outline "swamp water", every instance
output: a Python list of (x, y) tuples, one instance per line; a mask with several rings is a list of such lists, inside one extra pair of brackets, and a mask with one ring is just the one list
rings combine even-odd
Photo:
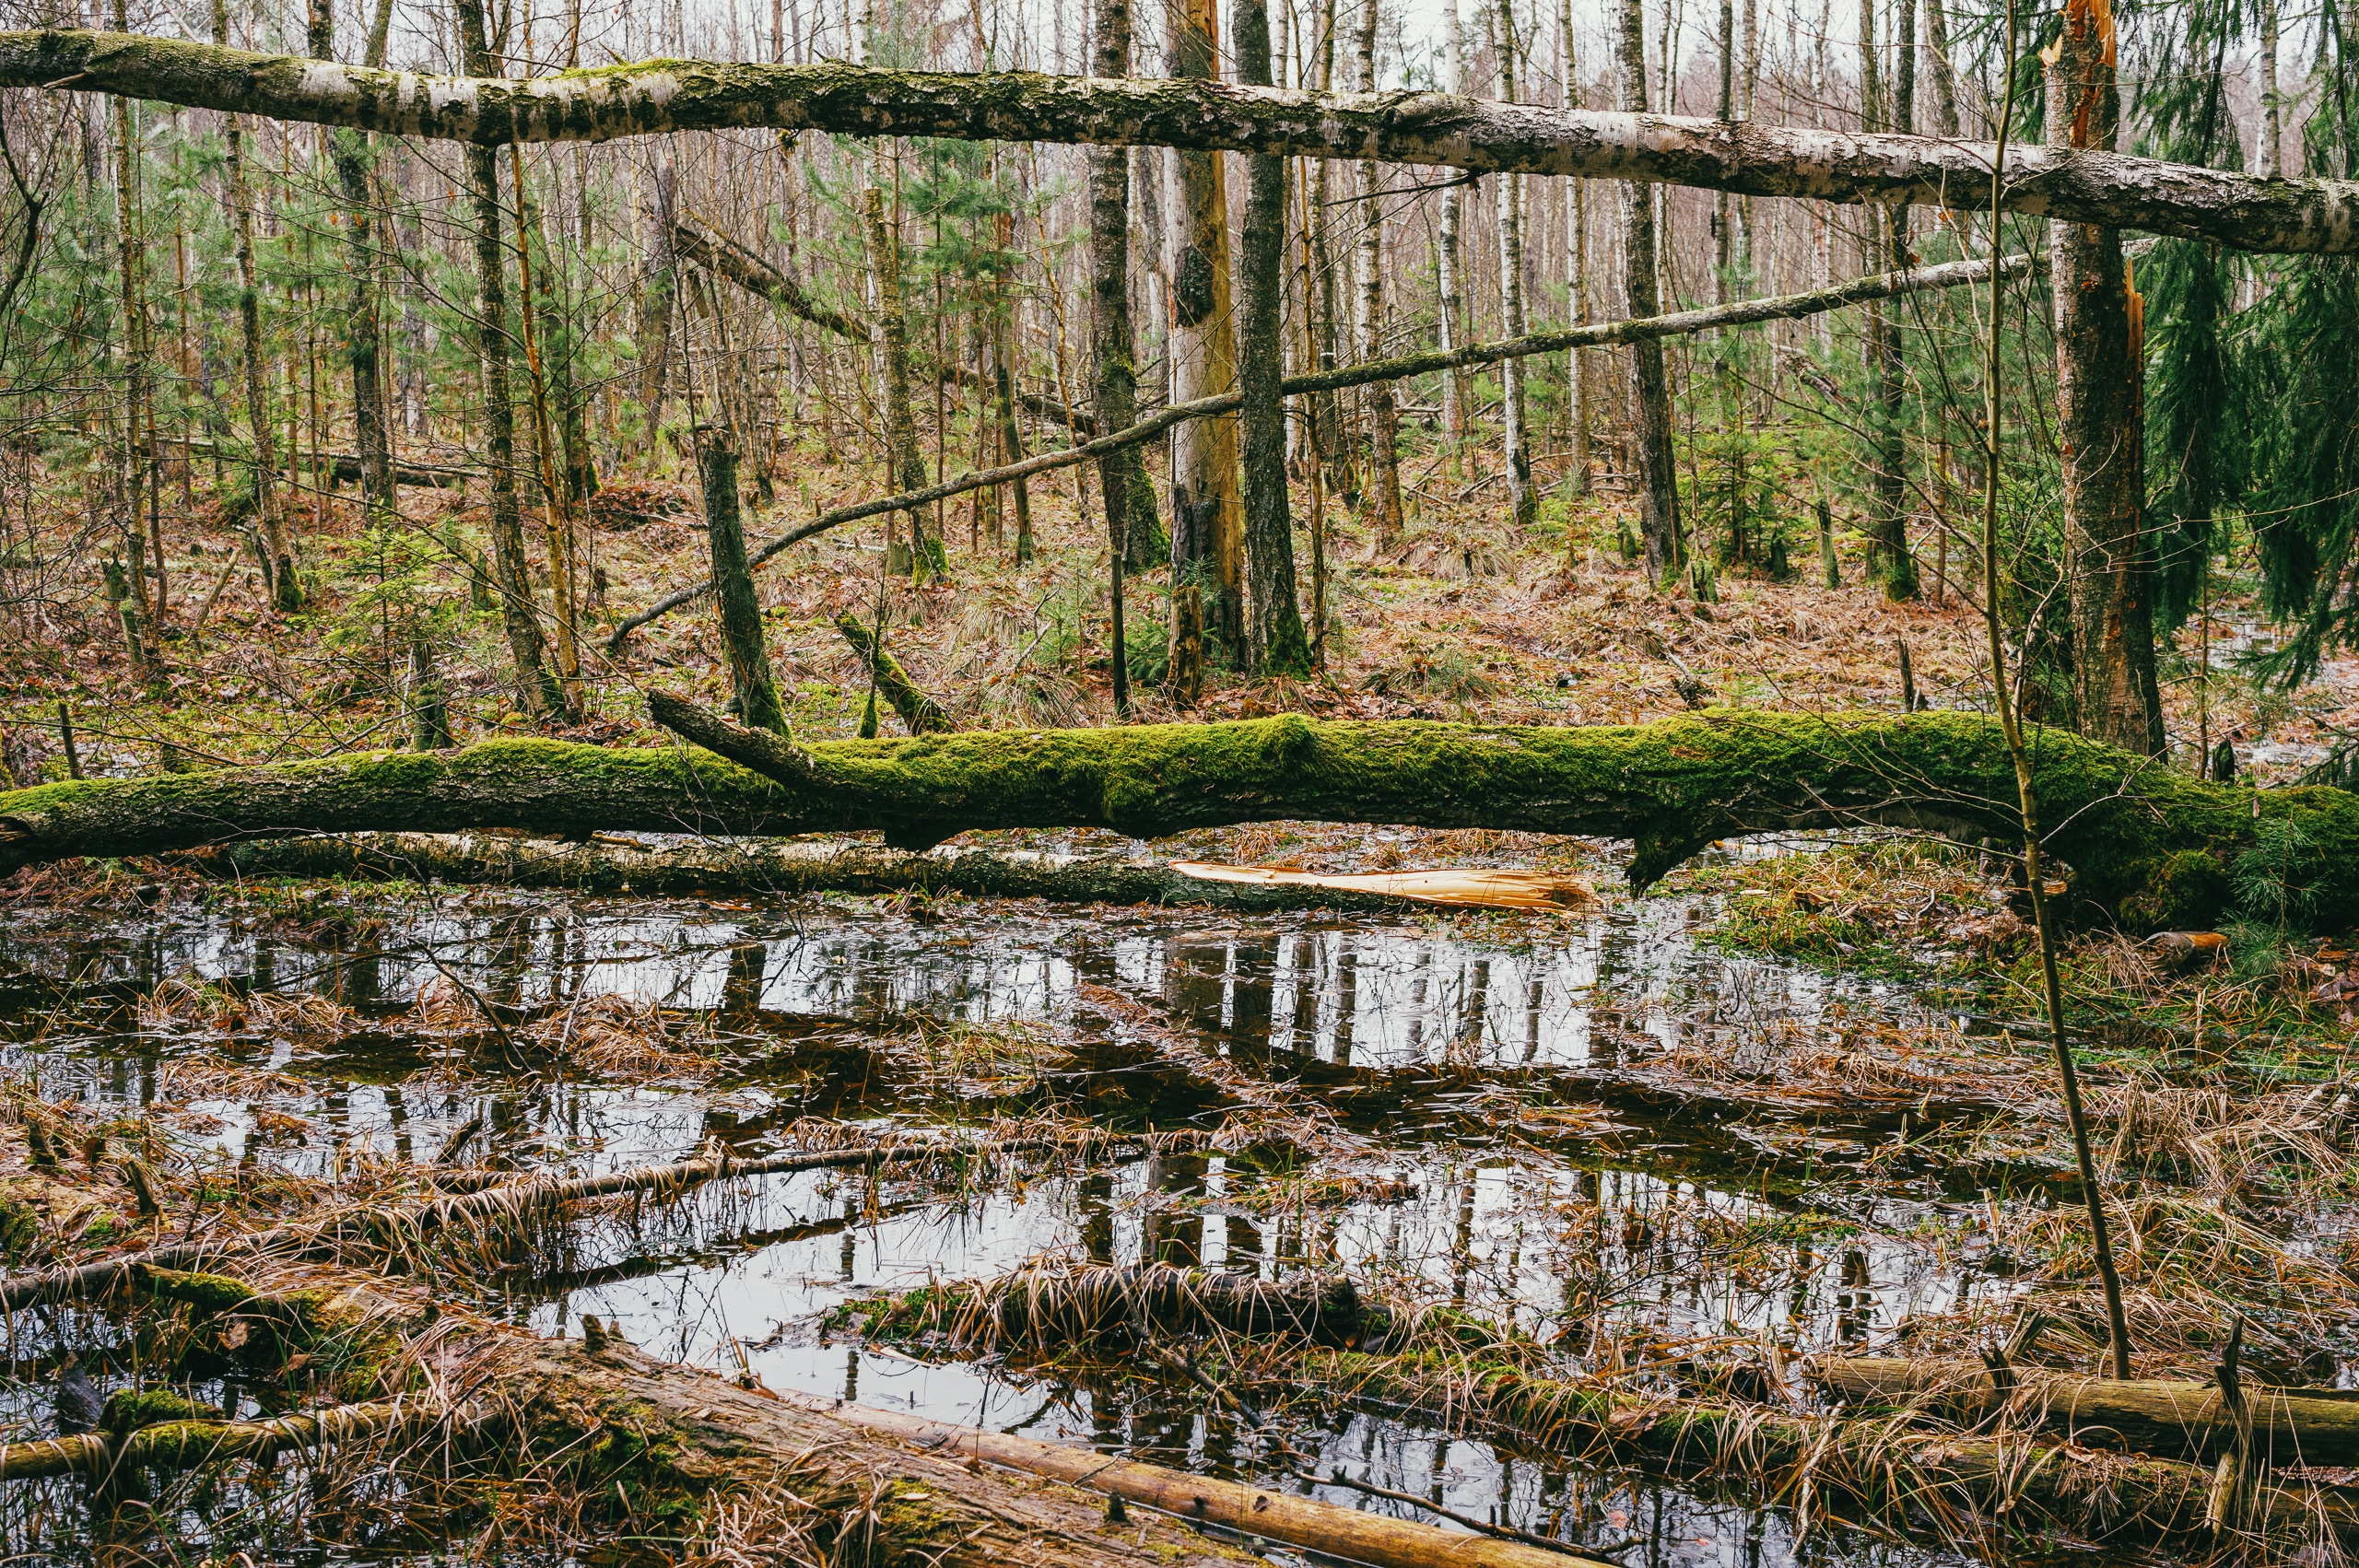
[[(558, 1227), (510, 1266), (469, 1278), (487, 1306), (552, 1334), (593, 1313), (650, 1352), (804, 1390), (1226, 1474), (1273, 1474), (1264, 1445), (1178, 1375), (1045, 1377), (982, 1361), (861, 1344), (836, 1310), (870, 1294), (1002, 1273), (1043, 1255), (1285, 1272), (1324, 1268), (1575, 1343), (1597, 1324), (1684, 1340), (1772, 1335), (1798, 1350), (1873, 1341), (1895, 1321), (2011, 1289), (1974, 1251), (1974, 1219), (1991, 1187), (2036, 1189), (2055, 1173), (2036, 1156), (1936, 1150), (1923, 1130), (1993, 1118), (1999, 1108), (1969, 1081), (1786, 1082), (1777, 1064), (1801, 1046), (1958, 1034), (1897, 989), (1717, 951), (1706, 900), (1649, 896), (1589, 916), (1409, 919), (858, 900), (653, 901), (444, 894), (255, 921), (235, 900), (166, 904), (138, 919), (27, 921), (0, 936), (6, 1064), (50, 1097), (172, 1109), (183, 1155), (328, 1178), (374, 1156), (428, 1160), (453, 1131), (480, 1120), (471, 1156), (586, 1173), (683, 1158), (715, 1138), (741, 1155), (769, 1153), (805, 1117), (916, 1132), (1051, 1113), (1127, 1129), (1309, 1125), (1320, 1149), (1126, 1155), (972, 1191), (835, 1171), (720, 1183), (674, 1205), (629, 1205)], [(1684, 1487), (1465, 1439), (1376, 1410), (1295, 1405), (1274, 1420), (1320, 1466), (1642, 1563), (1945, 1562), (1954, 1555), (1884, 1531), (1813, 1525), (1722, 1486)], [(18, 1314), (9, 1437), (45, 1432), (48, 1372), (69, 1342), (120, 1385), (102, 1316)], [(217, 992), (333, 1000), (332, 1020), (222, 1032), (153, 998)], [(688, 1071), (615, 1055), (613, 1000), (660, 1014)], [(541, 1027), (428, 1031), (423, 1012), (472, 1009)], [(1330, 1501), (1410, 1514), (1402, 1504), (1323, 1487)], [(281, 1541), (229, 1538), (221, 1547), (301, 1556)]]

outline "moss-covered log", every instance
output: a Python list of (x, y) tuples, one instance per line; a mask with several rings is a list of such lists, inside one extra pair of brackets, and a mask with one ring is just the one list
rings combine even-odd
[(121, 1433), (103, 1432), (0, 1445), (0, 1480), (77, 1475), (99, 1479), (151, 1469), (176, 1472), (231, 1459), (268, 1461), (286, 1452), (315, 1450), (366, 1439), (398, 1443), (434, 1431), (445, 1421), (445, 1411), (437, 1400), (415, 1398), (380, 1401), (256, 1422), (228, 1422), (182, 1419), (155, 1422)]
[[(1987, 143), (1669, 116), (1569, 110), (1410, 91), (1321, 93), (1197, 80), (926, 73), (829, 63), (798, 65), (655, 59), (522, 79), (433, 76), (124, 34), (54, 30), (0, 33), (0, 86), (64, 87), (279, 119), (490, 145), (519, 141), (593, 141), (673, 131), (752, 127), (998, 141), (1157, 146), (1682, 184), (1755, 195), (1951, 207), (1984, 197), (1996, 149)], [(2275, 179), (2085, 149), (2012, 146), (2001, 204), (2011, 212), (2200, 239), (2243, 250), (2344, 253), (2359, 250), (2359, 182)]]
[[(1812, 1363), (1812, 1379), (1849, 1400), (1920, 1410), (1970, 1424), (2003, 1406), (2011, 1422), (2040, 1426), (2097, 1444), (2123, 1444), (2139, 1452), (2208, 1462), (2234, 1445), (2236, 1425), (2217, 1386), (2186, 1381), (2123, 1381), (2018, 1367), (2009, 1397), (1997, 1398), (1986, 1368), (1896, 1358), (1829, 1356)], [(2245, 1390), (2251, 1420), (2250, 1452), (2257, 1460), (2278, 1465), (2349, 1466), (2359, 1462), (2359, 1402), (2335, 1393), (2248, 1387)]]
[(207, 875), (227, 878), (336, 878), (554, 888), (602, 894), (713, 895), (901, 894), (1219, 908), (1245, 914), (1305, 909), (1396, 914), (1420, 907), (1414, 899), (1339, 888), (1214, 881), (1185, 874), (1156, 861), (1054, 859), (971, 849), (919, 855), (865, 843), (678, 840), (659, 844), (605, 836), (584, 841), (483, 835), (389, 832), (262, 839), (183, 853), (181, 861)]
[[(797, 781), (790, 786), (695, 749), (599, 747), (540, 741), (497, 741), (450, 753), (391, 754), (136, 779), (59, 782), (0, 796), (0, 872), (64, 857), (147, 854), (292, 833), (510, 827), (582, 836), (603, 829), (760, 836), (879, 829), (895, 848), (925, 848), (968, 830), (1095, 826), (1148, 838), (1200, 827), (1287, 819), (1507, 829), (1634, 839), (1633, 882), (1643, 886), (1713, 841), (1751, 833), (1880, 825), (1978, 838), (2009, 834), (2014, 813), (2013, 767), (1995, 723), (1967, 713), (1829, 717), (1726, 709), (1627, 726), (1556, 728), (1402, 722), (1322, 723), (1297, 716), (1215, 724), (957, 734), (793, 746), (709, 720), (713, 739)], [(2148, 929), (2210, 926), (2228, 895), (2230, 863), (2263, 838), (2275, 873), (2298, 882), (2318, 921), (2331, 928), (2359, 919), (2359, 797), (2324, 786), (2261, 791), (2201, 783), (2068, 733), (2035, 732), (2043, 814), (2080, 900)]]

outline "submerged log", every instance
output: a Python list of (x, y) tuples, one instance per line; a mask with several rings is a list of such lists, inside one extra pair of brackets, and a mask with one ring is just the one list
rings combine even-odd
[[(1413, 91), (1314, 92), (1189, 79), (1059, 77), (1021, 72), (929, 73), (829, 62), (798, 65), (653, 59), (528, 78), (454, 77), (370, 68), (130, 34), (62, 29), (0, 33), (0, 87), (67, 88), (230, 112), (493, 146), (513, 142), (593, 141), (675, 131), (752, 127), (1002, 141), (1155, 146), (1682, 184), (1753, 195), (1949, 207), (1989, 193), (1996, 148), (1985, 142), (1557, 108)], [(2007, 211), (2201, 239), (2244, 250), (2345, 253), (2359, 250), (2359, 181), (2277, 179), (2087, 149), (2012, 146), (2000, 203)]]
[[(1101, 826), (1141, 838), (1238, 823), (1297, 820), (1491, 828), (1632, 838), (1631, 881), (1643, 887), (1715, 840), (1753, 833), (1882, 825), (1974, 840), (2015, 830), (2013, 764), (1994, 722), (1965, 712), (1826, 716), (1728, 709), (1694, 713), (1642, 725), (1558, 728), (1418, 722), (1324, 723), (1296, 716), (1222, 723), (1040, 731), (984, 731), (798, 747), (667, 699), (658, 716), (759, 762), (769, 777), (698, 751), (502, 740), (442, 754), (388, 753), (137, 779), (60, 782), (0, 795), (0, 872), (67, 857), (138, 855), (297, 833), (517, 827), (563, 835), (611, 830), (763, 835), (880, 830), (894, 848), (926, 848), (968, 830)], [(2326, 786), (2256, 791), (2206, 784), (2060, 731), (2034, 735), (2048, 850), (2071, 867), (2073, 896), (2142, 929), (2211, 926), (2229, 895), (2225, 863), (2251, 845), (2257, 824), (2292, 824), (2311, 847), (2298, 874), (2324, 928), (2359, 919), (2359, 796)]]
[(180, 1471), (232, 1459), (269, 1462), (283, 1453), (311, 1451), (366, 1439), (399, 1442), (440, 1429), (449, 1414), (438, 1399), (417, 1398), (390, 1399), (255, 1422), (168, 1420), (118, 1434), (102, 1432), (21, 1443), (0, 1443), (0, 1480), (24, 1480), (75, 1475), (100, 1478), (148, 1469)]
[(904, 1414), (793, 1394), (780, 1398), (862, 1429), (903, 1439), (931, 1451), (957, 1455), (1095, 1491), (1188, 1521), (1303, 1548), (1325, 1556), (1386, 1568), (1611, 1568), (1567, 1549), (1555, 1550), (1511, 1540), (1446, 1532), (1437, 1527), (1308, 1499), (1275, 1488), (1241, 1484), (1011, 1433), (947, 1425)]
[[(1888, 1420), (1855, 1420), (1712, 1398), (1675, 1398), (1608, 1382), (1549, 1378), (1479, 1357), (1312, 1351), (1287, 1359), (1256, 1358), (1253, 1378), (1269, 1378), (1273, 1391), (1315, 1387), (1348, 1402), (1417, 1414), (1521, 1445), (1595, 1458), (1645, 1457), (1684, 1471), (1704, 1470), (1739, 1477), (1760, 1494), (1785, 1496), (1802, 1485), (1818, 1497), (1874, 1512), (1900, 1508), (1936, 1517), (1952, 1509), (2027, 1528), (2048, 1522), (2100, 1539), (2212, 1540), (2213, 1470), (2210, 1466), (2055, 1444), (2025, 1431), (1988, 1434), (1898, 1429)], [(2307, 1542), (2324, 1534), (2359, 1544), (2359, 1506), (2334, 1488), (2288, 1482), (2254, 1486), (2245, 1528)], [(1969, 1524), (1963, 1539), (1982, 1539)]]
[(1420, 899), (1370, 889), (1284, 881), (1212, 879), (1153, 862), (1099, 860), (1060, 860), (1049, 856), (940, 848), (919, 855), (865, 843), (804, 843), (745, 840), (644, 843), (601, 834), (585, 842), (503, 836), (390, 832), (265, 839), (182, 852), (178, 860), (207, 875), (225, 878), (297, 877), (434, 882), (642, 895), (756, 894), (792, 895), (828, 891), (869, 895), (895, 894), (1216, 908), (1246, 913), (1311, 909), (1396, 914), (1416, 907)]
[[(2235, 1445), (2238, 1423), (2219, 1387), (2189, 1381), (2121, 1381), (2029, 1368), (2013, 1369), (2014, 1391), (2003, 1401), (1996, 1397), (1986, 1368), (1904, 1359), (1828, 1356), (1811, 1364), (1812, 1379), (1852, 1400), (1896, 1401), (1955, 1421), (1972, 1422), (2003, 1406), (2010, 1422), (2044, 1427), (2097, 1446), (2119, 1446), (2165, 1457), (2210, 1462)], [(2254, 1460), (2277, 1465), (2359, 1465), (2359, 1400), (2334, 1392), (2246, 1387), (2243, 1391), (2251, 1421), (2250, 1453)]]

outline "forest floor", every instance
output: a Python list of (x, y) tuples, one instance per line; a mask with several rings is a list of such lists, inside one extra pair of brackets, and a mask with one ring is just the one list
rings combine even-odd
[[(603, 898), (402, 884), (211, 883), (175, 862), (49, 868), (0, 884), (0, 1033), (11, 1073), (0, 1115), (0, 1248), (14, 1271), (202, 1235), (237, 1273), (237, 1236), (382, 1210), (462, 1175), (616, 1170), (721, 1146), (743, 1159), (887, 1135), (1057, 1137), (1076, 1152), (970, 1170), (801, 1174), (589, 1204), (511, 1235), (342, 1265), (479, 1333), (567, 1333), (593, 1313), (650, 1352), (752, 1380), (1255, 1479), (1412, 1517), (1416, 1508), (1323, 1480), (1333, 1469), (1613, 1557), (1644, 1540), (1649, 1563), (2045, 1562), (2091, 1544), (2211, 1552), (2215, 1535), (2048, 1503), (2048, 1514), (1868, 1483), (1827, 1456), (1668, 1464), (1633, 1445), (1645, 1420), (1718, 1400), (1743, 1427), (1842, 1420), (1788, 1358), (1865, 1351), (1969, 1365), (2038, 1310), (2052, 1325), (2017, 1361), (2084, 1373), (2101, 1357), (2104, 1316), (2038, 1000), (2037, 955), (1998, 870), (1969, 850), (1872, 834), (1725, 846), (1643, 895), (1621, 884), (1619, 847), (1522, 835), (1273, 824), (1184, 836), (1159, 855), (1339, 870), (1518, 864), (1587, 878), (1601, 899), (1577, 912), (1261, 917), (919, 898)], [(2350, 1084), (2359, 957), (2349, 937), (2245, 920), (2217, 965), (2180, 973), (2128, 938), (2082, 932), (2065, 976), (2143, 1377), (2208, 1378), (2240, 1321), (2245, 1367), (2270, 1384), (2359, 1383), (2359, 1170)], [(1840, 589), (1723, 569), (1718, 604), (1657, 595), (1613, 557), (1616, 501), (1550, 506), (1534, 539), (1506, 537), (1489, 487), (1461, 506), (1428, 498), (1401, 548), (1376, 561), (1347, 527), (1334, 543), (1327, 670), (1308, 683), (1215, 680), (1202, 711), (1612, 723), (1724, 703), (1828, 710), (1896, 706), (1899, 641), (1933, 705), (1977, 704), (1981, 623), (1962, 602), (1887, 604), (1847, 550)], [(174, 624), (229, 569), (201, 649), (176, 639), (168, 692), (140, 690), (80, 578), (32, 610), (40, 635), (5, 653), (11, 765), (53, 772), (56, 703), (72, 703), (93, 772), (385, 745), (400, 735), (402, 616), (439, 615), (463, 737), (530, 730), (504, 693), (497, 636), (424, 544), (367, 538), (341, 509), (306, 540), (316, 606), (286, 623), (265, 613), (226, 532), (174, 563)], [(851, 734), (866, 690), (832, 616), (882, 617), (893, 649), (965, 726), (1108, 722), (1101, 548), (1076, 525), (1068, 484), (1036, 486), (1037, 560), (968, 547), (965, 509), (950, 508), (951, 579), (919, 589), (882, 582), (874, 529), (799, 546), (763, 575), (773, 656), (800, 734)], [(1602, 1430), (1482, 1426), (1461, 1401), (1420, 1413), (1277, 1347), (1181, 1336), (1139, 1355), (1013, 1344), (957, 1320), (957, 1304), (1043, 1261), (1051, 1270), (1161, 1262), (1291, 1277), (1341, 1274), (1413, 1335), (1391, 1357), (1453, 1355), (1451, 1376), (1557, 1379), (1624, 1403)], [(160, 1492), (147, 1550), (189, 1562), (337, 1541), (382, 1555), (616, 1546), (700, 1563), (794, 1561), (716, 1516), (641, 1518), (629, 1497), (531, 1467), (438, 1492), (428, 1475), (347, 1464), (294, 1489), (260, 1469)], [(38, 1436), (67, 1350), (109, 1389), (170, 1385), (210, 1405), (275, 1410), (384, 1391), (179, 1363), (188, 1321), (119, 1304), (12, 1318), (0, 1439)], [(2208, 720), (2263, 780), (2287, 781), (2359, 720), (2359, 669), (2272, 696), (2220, 660)], [(610, 495), (596, 544), (606, 626), (698, 572), (704, 541), (692, 491), (653, 484)], [(688, 607), (593, 668), (592, 739), (643, 732), (642, 687), (722, 700), (709, 609)], [(0, 1493), (9, 1550), (66, 1550), (84, 1538), (57, 1492)], [(859, 493), (862, 475), (811, 462), (756, 538)], [(2193, 730), (2192, 627), (2167, 663), (2174, 736)], [(2251, 600), (2230, 584), (2213, 618), (2217, 646), (2253, 647)], [(2133, 1463), (2087, 1430), (2040, 1453), (2083, 1467)], [(1004, 836), (1074, 852), (1124, 852), (1109, 834)], [(1905, 1410), (1877, 1429), (1965, 1437), (1934, 1410)], [(142, 1158), (163, 1216), (143, 1218), (125, 1153)], [(35, 1124), (72, 1176), (36, 1167)], [(1168, 1145), (1096, 1146), (1109, 1129)]]
[[(1144, 720), (1303, 711), (1334, 718), (1429, 718), (1532, 723), (1621, 723), (1714, 705), (1835, 710), (1896, 707), (1904, 641), (1922, 698), (1933, 707), (1987, 707), (1988, 660), (1971, 592), (1938, 583), (1939, 552), (1919, 542), (1927, 598), (1895, 605), (1864, 579), (1855, 536), (1843, 535), (1840, 587), (1822, 585), (1805, 521), (1784, 523), (1793, 571), (1784, 582), (1744, 562), (1722, 567), (1717, 604), (1655, 591), (1615, 552), (1626, 499), (1548, 497), (1531, 537), (1506, 527), (1495, 474), (1450, 486), (1431, 458), (1406, 465), (1414, 513), (1399, 545), (1377, 557), (1349, 513), (1333, 510), (1322, 667), (1310, 680), (1262, 682), (1216, 666), (1200, 708), (1177, 714), (1160, 692), (1166, 571), (1133, 579), (1127, 606), (1136, 714)], [(348, 490), (297, 527), (313, 603), (291, 618), (270, 614), (249, 559), (198, 483), (171, 537), (167, 638), (183, 633), (214, 582), (227, 579), (199, 645), (171, 640), (167, 683), (152, 691), (132, 679), (88, 558), (23, 578), (15, 614), (26, 634), (0, 655), (0, 721), (27, 780), (56, 772), (55, 705), (75, 706), (92, 772), (146, 772), (174, 744), (187, 761), (280, 759), (401, 743), (402, 689), (413, 628), (441, 646), (461, 738), (530, 726), (514, 703), (495, 617), (466, 606), (465, 575), (437, 540), (481, 525), (480, 509), (454, 493), (405, 489), (408, 528), (388, 536), (365, 531)], [(884, 626), (888, 647), (964, 728), (1072, 726), (1112, 721), (1104, 544), (1076, 518), (1075, 487), (1090, 496), (1095, 477), (1069, 468), (1032, 486), (1036, 558), (1015, 562), (1011, 521), (994, 544), (963, 497), (929, 523), (949, 534), (950, 576), (919, 588), (886, 579), (877, 527), (851, 527), (788, 551), (760, 574), (773, 664), (797, 732), (817, 740), (855, 731), (867, 679), (832, 623), (839, 614)], [(702, 575), (703, 525), (694, 485), (655, 482), (613, 486), (593, 509), (593, 602), (582, 638), (593, 737), (649, 731), (639, 692), (658, 685), (717, 704), (727, 696), (709, 603), (675, 611), (606, 658), (604, 632), (667, 590)], [(2265, 782), (2288, 782), (2359, 727), (2359, 660), (2330, 660), (2318, 680), (2290, 694), (2265, 688), (2248, 662), (2273, 644), (2248, 583), (2228, 575), (2209, 620), (2212, 678), (2201, 678), (2203, 624), (2181, 626), (2162, 655), (2167, 728), (2182, 762), (2201, 736), (2235, 739), (2242, 766)], [(748, 517), (753, 542), (868, 492), (869, 473), (808, 453), (780, 468), (792, 479)], [(1311, 600), (1309, 545), (1297, 539), (1300, 596)], [(1961, 548), (1946, 555), (1952, 584), (1966, 579)]]

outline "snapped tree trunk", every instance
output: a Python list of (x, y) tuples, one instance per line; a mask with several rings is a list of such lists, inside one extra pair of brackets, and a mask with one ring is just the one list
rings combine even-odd
[[(2142, 366), (2132, 346), (2138, 305), (2116, 228), (2060, 221), (2049, 225), (2058, 362), (2057, 394), (2075, 718), (2083, 733), (2137, 753), (2159, 755), (2164, 741), (2142, 521), (2145, 486), (2141, 434)], [(2118, 131), (2114, 21), (2108, 0), (2070, 0), (2057, 43), (2042, 56), (2048, 69), (2049, 136), (2076, 147), (2111, 149)]]
[[(759, 126), (871, 137), (902, 135), (1227, 150), (1669, 183), (1851, 204), (1948, 206), (1989, 178), (1991, 145), (1747, 123), (1733, 129), (1713, 119), (1513, 106), (1415, 91), (1369, 95), (1239, 88), (1203, 78), (1099, 80), (1006, 72), (969, 75), (893, 70), (838, 62), (797, 65), (653, 60), (526, 79), (444, 77), (334, 65), (165, 39), (59, 29), (0, 33), (0, 86), (31, 89), (72, 78), (75, 89), (393, 134), (498, 145), (511, 141), (596, 141), (673, 131)], [(2359, 181), (2267, 181), (2248, 174), (2061, 146), (2011, 149), (2004, 210), (2210, 240), (2247, 252), (2359, 252)]]
[[(1303, 676), (1310, 672), (1309, 649), (1298, 607), (1289, 503), (1283, 380), (1285, 260), (1288, 183), (1285, 158), (1257, 153), (1248, 159), (1248, 190), (1241, 239), (1240, 310), (1237, 324), (1238, 387), (1242, 400), (1238, 417), (1247, 584), (1248, 643), (1252, 667), (1262, 676)], [(1238, 80), (1245, 86), (1269, 87), (1272, 76), (1267, 0), (1234, 0), (1232, 41)]]
[[(1660, 586), (1675, 578), (1684, 564), (1669, 381), (1661, 345), (1641, 342), (1631, 348), (1632, 389), (1636, 413), (1635, 467), (1644, 559), (1649, 579)], [(1634, 318), (1660, 313), (1652, 188), (1631, 180), (1622, 184), (1626, 314)], [(1641, 117), (1648, 112), (1643, 0), (1622, 0), (1619, 75), (1624, 111)]]
[(746, 558), (737, 480), (737, 451), (730, 433), (723, 427), (700, 427), (698, 432), (698, 454), (721, 636), (741, 723), (785, 735), (790, 732), (767, 656), (761, 609)]
[[(477, 290), (477, 345), (483, 381), (483, 424), (488, 482), (488, 522), (502, 623), (514, 663), (519, 697), (536, 717), (561, 710), (565, 696), (544, 662), (544, 647), (515, 488), (513, 405), (511, 375), (511, 334), (506, 298), (502, 213), (496, 155), (489, 146), (470, 146), (467, 158), (476, 222), (474, 241)], [(462, 51), (470, 70), (488, 76), (495, 68), (481, 0), (458, 0), (456, 9)]]
[(886, 698), (912, 735), (949, 733), (957, 728), (940, 704), (915, 685), (895, 656), (884, 647), (875, 633), (848, 613), (838, 616), (836, 626), (869, 673), (875, 691)]
[[(1976, 840), (2021, 829), (2013, 801), (2013, 763), (1994, 720), (1951, 711), (1831, 718), (1735, 710), (1636, 725), (1557, 729), (1423, 723), (1320, 723), (1303, 719), (1052, 731), (975, 731), (798, 747), (659, 696), (662, 721), (797, 780), (791, 785), (681, 747), (605, 748), (544, 741), (489, 741), (452, 754), (393, 753), (138, 779), (60, 782), (0, 796), (0, 872), (73, 856), (131, 856), (290, 833), (522, 827), (559, 835), (604, 830), (764, 835), (881, 830), (894, 846), (923, 848), (968, 830), (1097, 825), (1144, 838), (1245, 821), (1308, 820), (1496, 828), (1633, 838), (1632, 879), (1643, 886), (1714, 840), (1750, 833), (1884, 825)], [(2140, 929), (2209, 929), (2229, 894), (2225, 868), (2270, 823), (2291, 824), (2312, 848), (2288, 869), (2330, 930), (2359, 918), (2359, 796), (2322, 787), (2261, 791), (2201, 783), (2068, 732), (2037, 733), (2049, 850), (2069, 868), (2073, 902)]]
[[(1174, 437), (1171, 482), (1173, 645), (1210, 642), (1224, 651), (1241, 654), (1243, 546), (1236, 419), (1225, 415), (1184, 427)], [(1174, 245), (1172, 357), (1176, 401), (1226, 393), (1235, 388), (1237, 374), (1225, 168), (1218, 153), (1190, 150), (1177, 154), (1169, 242)], [(1173, 76), (1200, 82), (1216, 78), (1217, 0), (1186, 0), (1171, 9), (1168, 53)], [(1174, 679), (1183, 694), (1201, 682), (1201, 668)]]

